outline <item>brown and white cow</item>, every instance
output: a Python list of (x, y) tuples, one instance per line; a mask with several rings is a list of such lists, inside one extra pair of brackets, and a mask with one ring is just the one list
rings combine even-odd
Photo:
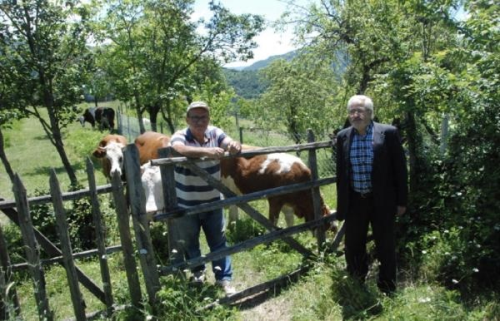
[(99, 142), (98, 147), (93, 151), (92, 155), (101, 161), (104, 175), (109, 179), (111, 179), (111, 177), (114, 172), (118, 172), (122, 177), (123, 173), (123, 149), (127, 144), (127, 140), (124, 136), (113, 134), (108, 134)]
[(135, 145), (137, 146), (139, 153), (141, 168), (141, 179), (146, 198), (146, 213), (152, 213), (165, 210), (163, 195), (163, 191), (161, 179), (161, 175), (159, 166), (152, 166), (149, 162), (150, 160), (158, 158), (158, 149), (163, 148), (168, 146), (170, 139), (168, 136), (160, 133), (148, 131), (142, 134), (135, 139)]
[(170, 140), (169, 136), (160, 133), (148, 131), (139, 136), (134, 140), (135, 144), (138, 149), (140, 157), (140, 164), (142, 165), (148, 162), (153, 159), (158, 159), (158, 149), (166, 147), (169, 145)]
[[(245, 194), (292, 184), (296, 184), (311, 181), (311, 171), (298, 157), (284, 153), (273, 153), (271, 154), (255, 156), (247, 159), (242, 157), (230, 158), (221, 159), (221, 174), (222, 182), (238, 195)], [(269, 219), (275, 226), (278, 220), (280, 211), (285, 213), (287, 226), (293, 225), (293, 213), (300, 218), (305, 218), (306, 222), (314, 220), (314, 210), (312, 196), (310, 190), (304, 190), (283, 195), (275, 196), (268, 198), (269, 210)], [(321, 197), (322, 215), (326, 216), (330, 214), (330, 210)], [(234, 213), (232, 218), (230, 214), (230, 220), (235, 218)]]

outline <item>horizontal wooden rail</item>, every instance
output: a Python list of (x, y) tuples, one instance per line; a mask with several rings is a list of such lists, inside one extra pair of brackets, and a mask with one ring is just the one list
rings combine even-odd
[[(246, 158), (253, 157), (257, 155), (275, 153), (284, 153), (286, 152), (306, 150), (321, 148), (332, 148), (332, 141), (325, 141), (323, 142), (319, 142), (302, 144), (286, 146), (282, 147), (269, 147), (259, 148), (251, 150), (243, 150), (239, 153), (235, 155), (232, 155), (227, 152), (224, 154), (224, 158), (244, 157)], [(150, 161), (151, 165), (157, 166), (160, 165), (175, 164), (187, 162), (191, 161), (198, 162), (207, 160), (205, 157), (198, 158), (176, 157), (171, 158), (164, 158), (154, 159)]]
[[(80, 258), (84, 258), (97, 255), (99, 250), (95, 249), (91, 249), (93, 250), (90, 250), (73, 254), (73, 258), (77, 259)], [(42, 259), (41, 261), (42, 265), (50, 264), (55, 263), (62, 262), (62, 256), (59, 256), (48, 259)], [(121, 245), (114, 245), (116, 246), (111, 246), (106, 248), (106, 254), (110, 254), (121, 251), (122, 247)], [(17, 263), (19, 264), (15, 264), (11, 265), (12, 269), (15, 270), (20, 270), (28, 267), (28, 263)]]
[(203, 207), (181, 208), (165, 213), (160, 213), (153, 216), (153, 221), (163, 221), (172, 218), (181, 217), (185, 215), (192, 215), (212, 210), (231, 205), (234, 205), (245, 202), (246, 203), (251, 201), (274, 196), (287, 194), (298, 191), (335, 183), (337, 179), (334, 177), (322, 179), (312, 182), (308, 182), (283, 186), (281, 187), (273, 188), (263, 191), (255, 192), (236, 197), (228, 198), (220, 201), (216, 201), (211, 203), (203, 204)]
[[(90, 192), (89, 189), (83, 189), (77, 191), (62, 193), (62, 197), (63, 201), (79, 199), (86, 196), (90, 196)], [(52, 202), (51, 195), (45, 195), (30, 198), (28, 198), (29, 205), (36, 205), (48, 203)], [(14, 200), (3, 200), (2, 201), (0, 197), (0, 209), (15, 208), (16, 204)], [(106, 185), (98, 186), (97, 191), (98, 194), (110, 193), (112, 190), (110, 183)]]

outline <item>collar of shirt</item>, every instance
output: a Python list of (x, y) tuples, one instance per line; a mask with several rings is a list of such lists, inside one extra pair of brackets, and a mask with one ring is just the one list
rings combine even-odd
[[(187, 128), (186, 133), (186, 140), (192, 141), (196, 141), (196, 140), (193, 134), (190, 129), (191, 128)], [(210, 140), (210, 135), (208, 134), (209, 130), (208, 127), (204, 134), (204, 144), (208, 143)]]
[(365, 138), (370, 137), (373, 131), (373, 121), (371, 121), (366, 130), (366, 131), (365, 135), (363, 135), (359, 134), (357, 130), (354, 128), (353, 127), (355, 135), (360, 136), (358, 137), (362, 139)]

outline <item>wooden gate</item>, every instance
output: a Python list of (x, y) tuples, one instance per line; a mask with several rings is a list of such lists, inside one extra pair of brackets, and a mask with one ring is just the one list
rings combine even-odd
[[(318, 179), (316, 160), (316, 148), (332, 148), (332, 142), (314, 142), (314, 136), (309, 134), (309, 143), (282, 147), (272, 147), (249, 151), (244, 151), (238, 156), (249, 157), (261, 154), (307, 150), (309, 154), (309, 164), (312, 174), (312, 181), (304, 183), (285, 186), (238, 197), (222, 184), (196, 165), (196, 161), (182, 157), (170, 157), (171, 149), (160, 149), (160, 159), (151, 161), (152, 165), (161, 166), (161, 172), (166, 212), (155, 215), (152, 220), (169, 222), (174, 218), (186, 215), (192, 215), (230, 205), (237, 205), (270, 232), (227, 248), (211, 253), (205, 256), (174, 264), (157, 267), (149, 229), (151, 218), (146, 215), (145, 206), (145, 196), (142, 187), (138, 152), (135, 144), (129, 144), (124, 151), (125, 161), (126, 185), (128, 193), (128, 203), (124, 192), (125, 186), (116, 172), (110, 185), (96, 187), (92, 162), (87, 159), (87, 169), (89, 188), (71, 193), (61, 193), (54, 169), (50, 174), (50, 187), (51, 195), (28, 199), (21, 179), (17, 176), (14, 184), (15, 202), (0, 202), (0, 209), (21, 229), (26, 250), (27, 263), (14, 266), (10, 264), (6, 247), (0, 230), (0, 250), (7, 255), (0, 256), (0, 290), (6, 275), (14, 268), (29, 268), (37, 296), (38, 312), (41, 319), (53, 320), (53, 314), (46, 294), (43, 264), (62, 263), (66, 271), (76, 320), (83, 320), (101, 313), (109, 315), (115, 310), (121, 308), (114, 305), (107, 255), (122, 250), (132, 306), (140, 307), (143, 300), (136, 259), (138, 255), (149, 304), (154, 308), (156, 294), (160, 288), (160, 276), (172, 273), (252, 248), (260, 244), (268, 243), (281, 239), (305, 257), (313, 258), (317, 255), (289, 236), (317, 227), (335, 219), (335, 213), (327, 217), (321, 217), (320, 186), (335, 183), (335, 177)], [(311, 190), (316, 220), (284, 229), (278, 229), (266, 217), (250, 206), (248, 202), (266, 197), (284, 194), (302, 190)], [(92, 206), (93, 219), (97, 232), (97, 249), (80, 253), (73, 253), (69, 237), (65, 210), (63, 205), (64, 201), (76, 199), (89, 196)], [(182, 209), (177, 206), (174, 176), (174, 168), (175, 164), (183, 164), (224, 194), (226, 199), (194, 208)], [(57, 228), (61, 241), (61, 250), (33, 227), (30, 215), (30, 204), (40, 204), (51, 202), (56, 210)], [(98, 194), (112, 193), (114, 201), (121, 244), (110, 247), (105, 246), (104, 228), (102, 220)], [(229, 303), (298, 277), (305, 268), (286, 275), (249, 288), (213, 303)], [(103, 288), (99, 287), (79, 269), (74, 259), (98, 254)], [(80, 291), (81, 284), (106, 305), (105, 311), (85, 312), (85, 303)], [(325, 235), (317, 229), (317, 240), (319, 250), (325, 245)], [(15, 298), (8, 298), (0, 291), (0, 307), (8, 300), (16, 302)], [(47, 260), (40, 260), (40, 246), (51, 258)], [(343, 234), (343, 229), (337, 235), (333, 243), (337, 247)], [(134, 237), (130, 233), (130, 213), (131, 213)]]

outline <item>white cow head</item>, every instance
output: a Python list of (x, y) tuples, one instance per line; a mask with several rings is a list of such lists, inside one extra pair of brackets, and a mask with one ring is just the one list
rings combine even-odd
[(125, 147), (122, 143), (111, 142), (110, 144), (105, 147), (106, 151), (106, 155), (107, 159), (111, 162), (110, 174), (113, 175), (113, 173), (118, 172), (121, 176), (123, 172), (123, 148)]
[(126, 146), (122, 143), (119, 143), (114, 141), (110, 141), (104, 146), (100, 146), (93, 152), (93, 156), (97, 158), (102, 160), (103, 169), (105, 176), (111, 178), (114, 173), (118, 172), (121, 177), (123, 173), (123, 148)]

